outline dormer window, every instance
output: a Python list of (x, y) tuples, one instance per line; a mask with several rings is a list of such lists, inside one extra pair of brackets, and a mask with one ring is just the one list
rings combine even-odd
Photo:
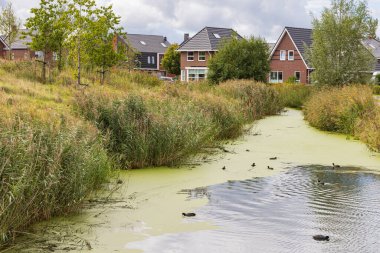
[(142, 41), (139, 42), (143, 45), (146, 45), (146, 42)]
[(219, 34), (215, 33), (213, 34), (215, 38), (220, 39), (221, 38)]
[(290, 61), (294, 61), (294, 51), (293, 50), (289, 50), (288, 53), (288, 60)]
[(286, 50), (281, 50), (280, 53), (280, 61), (285, 61), (286, 59)]
[(161, 43), (161, 45), (165, 48), (167, 48), (167, 45), (165, 43)]

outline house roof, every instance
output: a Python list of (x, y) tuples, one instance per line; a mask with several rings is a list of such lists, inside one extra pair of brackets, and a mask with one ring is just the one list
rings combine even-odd
[(130, 45), (137, 51), (143, 53), (160, 53), (164, 54), (169, 46), (172, 45), (167, 41), (166, 37), (158, 35), (153, 35), (133, 34), (126, 34), (126, 41), (125, 38), (121, 38), (125, 43)]
[(294, 44), (294, 45), (299, 52), (303, 61), (307, 68), (311, 69), (312, 68), (309, 62), (307, 61), (305, 51), (306, 53), (306, 49), (305, 45), (310, 48), (312, 45), (312, 29), (307, 28), (285, 27), (280, 37), (273, 48), (271, 54), (271, 58), (285, 35), (286, 34), (288, 34)]
[[(14, 43), (12, 43), (12, 50), (28, 49), (29, 48), (29, 44), (32, 42), (32, 38), (28, 35), (26, 36), (24, 34), (25, 33), (29, 31), (26, 29), (21, 29), (20, 28), (19, 33)], [(4, 35), (0, 35), (1, 39), (5, 42), (6, 41), (6, 37)], [(7, 45), (6, 50), (9, 50), (8, 45), (5, 43), (3, 44)], [(25, 38), (23, 38), (24, 36), (25, 36)]]
[(243, 38), (236, 32), (232, 28), (227, 28), (205, 27), (200, 31), (188, 40), (183, 42), (179, 47), (178, 51), (217, 51), (220, 44), (222, 40), (228, 39), (235, 35), (240, 39)]

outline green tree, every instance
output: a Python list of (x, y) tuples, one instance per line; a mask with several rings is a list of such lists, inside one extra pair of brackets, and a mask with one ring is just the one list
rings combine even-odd
[(41, 0), (39, 8), (32, 8), (31, 11), (32, 16), (28, 18), (25, 25), (28, 30), (24, 35), (29, 35), (32, 39), (30, 46), (34, 51), (39, 51), (43, 52), (43, 58), (38, 60), (42, 63), (42, 81), (46, 83), (46, 67), (50, 62), (53, 53), (58, 53), (58, 61), (59, 59), (58, 67), (60, 71), (62, 68), (62, 55), (63, 45), (67, 35), (67, 20), (65, 20), (65, 0)]
[(217, 53), (213, 56), (209, 62), (209, 66), (208, 79), (214, 83), (218, 83), (232, 79), (253, 79), (253, 80), (265, 82), (270, 69), (269, 56), (270, 54), (268, 44), (262, 39), (252, 37), (248, 39), (239, 39), (235, 37), (227, 41), (224, 41), (222, 46)]
[(307, 57), (315, 70), (312, 74), (312, 80), (321, 85), (340, 85), (363, 82), (367, 75), (366, 73), (372, 70), (375, 59), (365, 47), (361, 43), (363, 39), (370, 37), (375, 38), (378, 21), (370, 16), (366, 1), (346, 0), (332, 0), (332, 8), (325, 8), (320, 19), (314, 18), (313, 23), (313, 44), (307, 51)]
[(164, 56), (162, 60), (162, 65), (165, 70), (169, 73), (171, 74), (180, 75), (181, 71), (180, 64), (180, 52), (179, 52), (176, 50), (180, 47), (179, 46), (178, 44), (172, 44), (168, 49)]
[(115, 37), (122, 33), (121, 28), (118, 27), (120, 21), (120, 17), (115, 15), (113, 11), (111, 6), (105, 7), (103, 6), (95, 10), (93, 19), (89, 26), (89, 30), (91, 35), (91, 39), (86, 42), (87, 46), (87, 50), (86, 54), (88, 54), (90, 61), (95, 67), (99, 68), (98, 72), (101, 74), (101, 83), (103, 84), (105, 79), (105, 75), (109, 68), (121, 62), (126, 61), (127, 56), (124, 47), (121, 45), (114, 45), (114, 41)]
[(5, 36), (5, 41), (9, 49), (8, 54), (9, 60), (13, 59), (12, 58), (12, 45), (15, 41), (16, 40), (18, 35), (19, 35), (20, 22), (15, 14), (11, 1), (6, 6), (2, 8), (2, 10), (0, 14), (0, 30), (1, 34)]

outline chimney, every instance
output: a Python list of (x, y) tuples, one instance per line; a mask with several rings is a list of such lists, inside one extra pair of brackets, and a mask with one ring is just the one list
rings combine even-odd
[(184, 36), (184, 42), (188, 41), (190, 37), (189, 34), (190, 33), (185, 33)]
[(164, 37), (164, 42), (167, 42), (167, 37)]

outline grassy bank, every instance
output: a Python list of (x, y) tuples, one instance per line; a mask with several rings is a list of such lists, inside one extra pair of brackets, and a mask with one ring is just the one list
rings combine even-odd
[(306, 102), (304, 111), (306, 120), (313, 126), (322, 130), (342, 133), (355, 136), (369, 145), (374, 150), (380, 151), (380, 110), (373, 96), (373, 90), (368, 86), (359, 85), (355, 86), (350, 86), (335, 88), (329, 88), (323, 89), (317, 92)]
[(245, 125), (265, 116), (278, 113), (281, 109), (277, 93), (266, 85), (247, 81), (225, 83), (219, 86), (211, 86), (206, 83), (187, 85), (163, 85), (147, 88), (143, 86), (127, 87), (120, 86), (98, 90), (88, 90), (77, 94), (76, 105), (77, 111), (88, 120), (93, 123), (105, 134), (109, 135), (110, 141), (108, 147), (109, 153), (119, 161), (123, 167), (136, 168), (151, 166), (173, 165), (182, 161), (192, 155), (202, 152), (202, 148), (217, 145), (218, 141), (238, 137), (242, 132)]
[(92, 190), (98, 188), (107, 178), (111, 167), (111, 163), (103, 146), (104, 141), (95, 127), (73, 116), (64, 101), (69, 91), (55, 91), (56, 87), (49, 87), (21, 80), (2, 72), (0, 76), (0, 159), (0, 246), (14, 237), (34, 222), (47, 219), (53, 216), (65, 214), (77, 210), (81, 202)]
[(93, 190), (98, 188), (109, 176), (112, 166), (117, 165), (122, 168), (136, 168), (177, 164), (202, 151), (206, 148), (219, 146), (221, 141), (236, 138), (242, 134), (247, 124), (266, 116), (278, 113), (282, 109), (277, 92), (272, 88), (265, 85), (249, 81), (231, 82), (215, 87), (206, 83), (194, 84), (166, 84), (151, 76), (140, 73), (115, 70), (110, 73), (104, 86), (98, 84), (97, 77), (84, 72), (82, 80), (90, 86), (76, 87), (73, 72), (69, 70), (51, 75), (50, 84), (44, 85), (39, 83), (37, 63), (26, 63), (6, 62), (0, 65), (0, 153), (0, 245), (10, 241), (34, 222), (48, 219), (53, 216), (65, 214), (80, 209), (82, 200)]

